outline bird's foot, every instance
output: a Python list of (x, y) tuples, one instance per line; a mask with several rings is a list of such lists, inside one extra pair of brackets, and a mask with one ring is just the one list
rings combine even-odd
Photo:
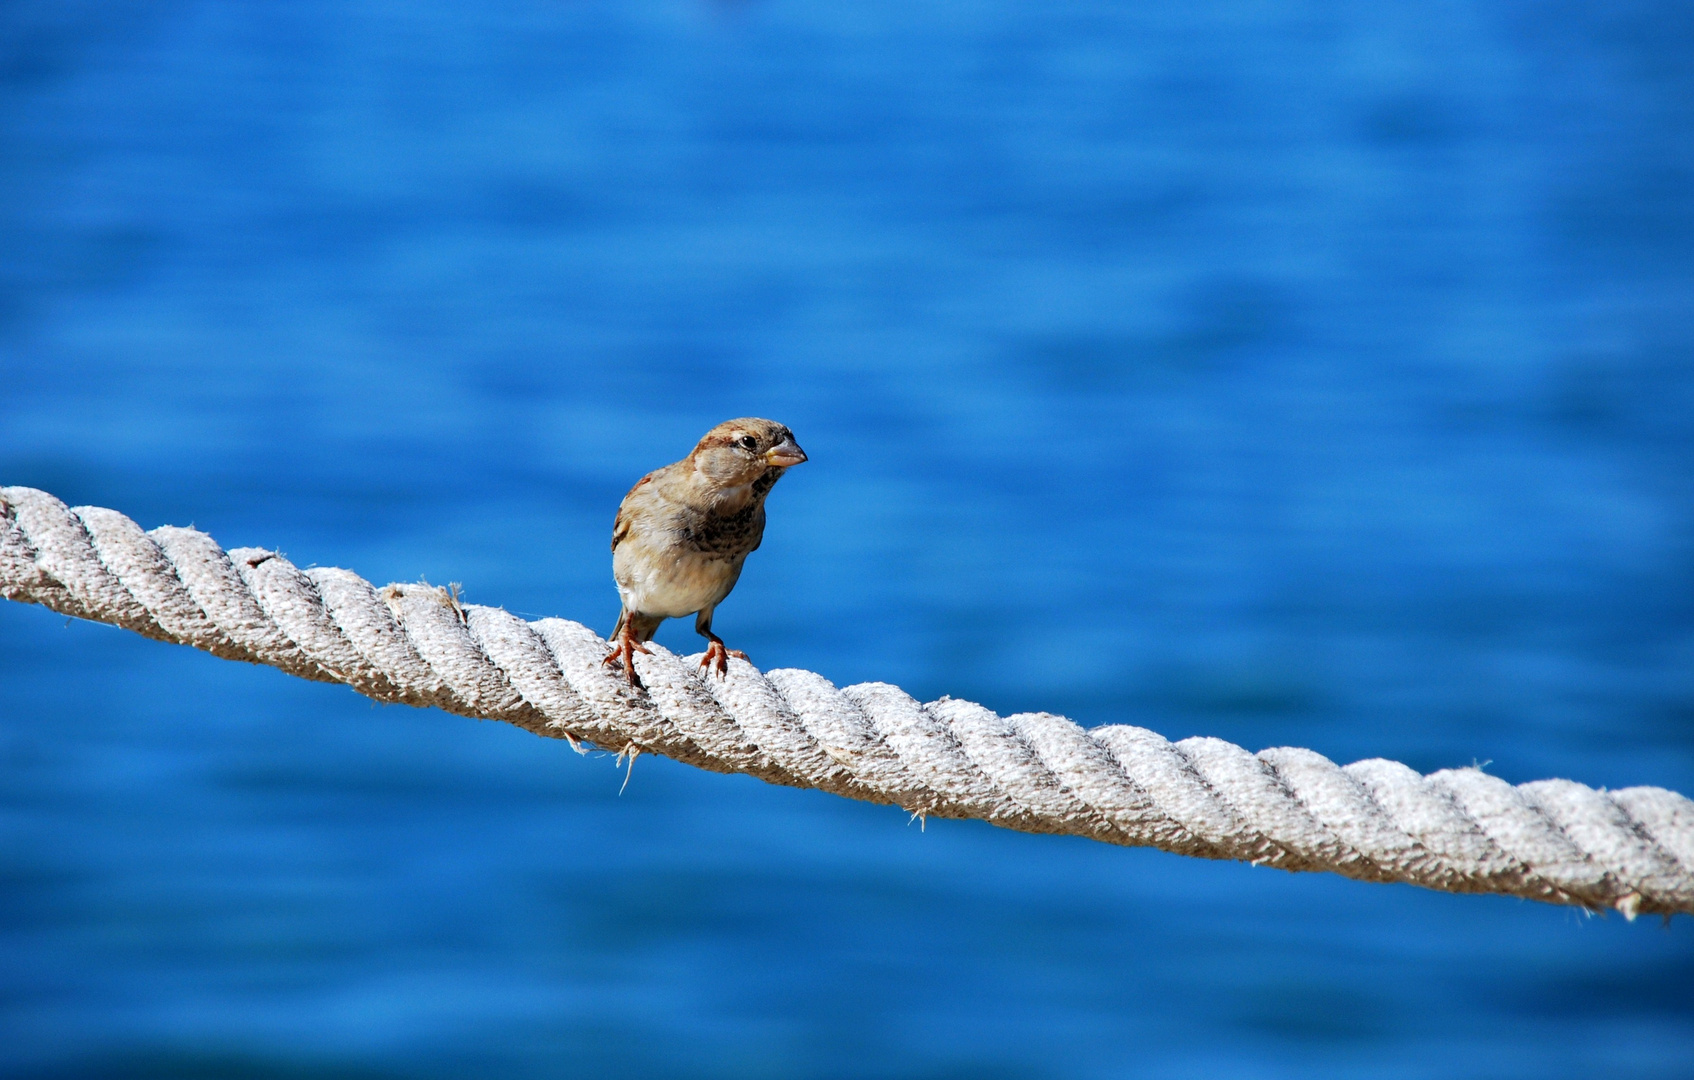
[(612, 649), (602, 661), (602, 666), (620, 665), (623, 669), (631, 687), (644, 688), (635, 668), (633, 657), (636, 652), (651, 655), (650, 650), (641, 642), (636, 640), (632, 635), (626, 633), (619, 636)]
[(728, 658), (732, 657), (743, 660), (748, 660), (747, 654), (739, 650), (727, 649), (722, 641), (714, 638), (705, 653), (700, 664), (701, 669), (710, 669), (715, 668), (720, 676), (727, 676), (728, 664)]

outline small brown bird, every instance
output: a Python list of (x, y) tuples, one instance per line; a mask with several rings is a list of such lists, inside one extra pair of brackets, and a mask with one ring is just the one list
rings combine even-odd
[(612, 539), (613, 571), (623, 605), (604, 664), (621, 663), (631, 685), (640, 685), (632, 660), (665, 619), (697, 613), (696, 631), (711, 641), (701, 665), (727, 674), (729, 656), (746, 659), (745, 653), (728, 649), (711, 628), (714, 609), (734, 588), (748, 554), (759, 547), (766, 522), (764, 502), (771, 488), (788, 468), (808, 460), (786, 426), (763, 418), (740, 418), (721, 423), (704, 436), (687, 458), (645, 475), (624, 498), (616, 516)]

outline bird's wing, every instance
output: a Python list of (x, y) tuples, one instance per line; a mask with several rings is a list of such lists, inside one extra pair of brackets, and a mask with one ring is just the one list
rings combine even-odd
[(628, 536), (636, 508), (630, 504), (639, 490), (653, 480), (656, 473), (649, 473), (635, 484), (620, 505), (614, 521), (614, 528), (610, 548), (615, 552), (620, 542)]

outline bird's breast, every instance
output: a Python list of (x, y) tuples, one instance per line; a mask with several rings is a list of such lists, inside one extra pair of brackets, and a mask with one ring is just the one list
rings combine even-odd
[(739, 558), (728, 559), (681, 545), (667, 545), (656, 550), (639, 542), (633, 543), (621, 544), (614, 555), (614, 576), (626, 609), (644, 614), (665, 618), (682, 617), (716, 605), (732, 590), (739, 576), (743, 560)]

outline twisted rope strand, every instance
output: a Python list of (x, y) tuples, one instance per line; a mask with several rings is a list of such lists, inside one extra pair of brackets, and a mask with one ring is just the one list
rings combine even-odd
[(70, 508), (42, 490), (0, 487), (0, 595), (316, 680), (344, 683), (368, 697), (512, 723), (532, 732), (627, 753), (658, 753), (698, 767), (905, 808), (915, 815), (979, 819), (1022, 831), (1079, 835), (1111, 843), (1457, 892), (1488, 892), (1625, 913), (1694, 913), (1694, 802), (1669, 790), (1642, 786), (1605, 793), (1565, 779), (1512, 785), (1473, 768), (1422, 774), (1377, 758), (1341, 767), (1311, 750), (1282, 747), (1252, 753), (1217, 738), (1192, 738), (1173, 743), (1146, 729), (1118, 724), (1087, 730), (1062, 717), (1038, 712), (1002, 717), (978, 704), (949, 698), (925, 704), (883, 682), (838, 688), (812, 671), (760, 671), (737, 659), (721, 679), (656, 645), (636, 661), (645, 689), (635, 689), (600, 663), (608, 644), (581, 624), (554, 618), (526, 622), (501, 609), (462, 604), (454, 592), (421, 584), (375, 587), (346, 569), (299, 569), (278, 553), (253, 547), (224, 551), (204, 532), (167, 526), (147, 533), (120, 512), (96, 507)]

